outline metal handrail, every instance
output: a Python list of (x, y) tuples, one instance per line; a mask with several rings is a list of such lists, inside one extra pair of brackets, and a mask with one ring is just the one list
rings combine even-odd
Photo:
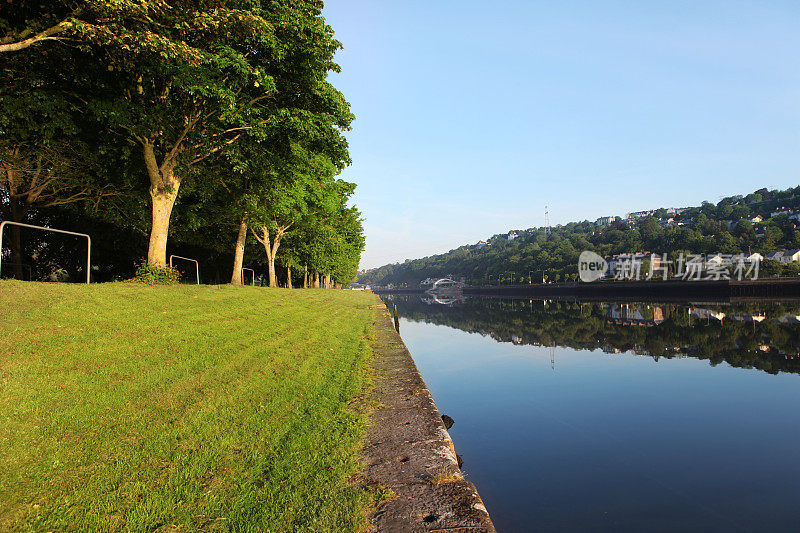
[(241, 270), (242, 280), (244, 277), (244, 271), (247, 270), (252, 272), (252, 281), (251, 286), (254, 286), (255, 284), (255, 271), (252, 269), (243, 267)]
[(196, 260), (189, 258), (176, 255), (170, 255), (169, 261), (171, 269), (173, 266), (173, 258), (176, 258), (194, 262), (196, 266), (196, 271), (197, 283), (199, 286), (199, 264)]
[[(23, 227), (48, 231), (82, 237), (86, 237), (88, 241), (87, 254), (86, 284), (90, 284), (91, 262), (91, 237), (87, 234), (74, 232), (41, 226), (33, 225), (10, 221), (0, 222), (0, 251), (2, 248), (2, 243), (3, 231), (6, 225), (13, 225)], [(2, 254), (0, 253), (0, 268), (2, 265)]]

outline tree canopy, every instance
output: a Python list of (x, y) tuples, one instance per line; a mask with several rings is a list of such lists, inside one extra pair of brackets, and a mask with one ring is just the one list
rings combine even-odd
[[(321, 1), (222, 0), (204, 1), (128, 0), (38, 3), (25, 0), (0, 5), (0, 163), (3, 218), (22, 221), (56, 206), (97, 217), (98, 223), (149, 236), (145, 259), (156, 268), (166, 266), (168, 239), (220, 255), (227, 247), (234, 256), (232, 281), (241, 282), (240, 272), (248, 238), (241, 225), (283, 234), (290, 228), (326, 219), (315, 215), (337, 191), (336, 176), (350, 161), (344, 134), (353, 118), (345, 98), (328, 80), (329, 73), (340, 70), (333, 57), (341, 45), (323, 18)], [(306, 263), (305, 268), (331, 275), (341, 265)], [(274, 266), (276, 248), (267, 253), (263, 263)], [(22, 262), (22, 249), (16, 251), (16, 262)], [(328, 239), (342, 241), (338, 234), (329, 234)]]

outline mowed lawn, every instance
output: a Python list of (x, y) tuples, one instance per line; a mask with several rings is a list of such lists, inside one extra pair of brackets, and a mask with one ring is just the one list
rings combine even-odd
[(187, 286), (155, 287), (126, 283), (90, 285), (46, 284), (0, 281), (0, 530), (185, 531), (354, 531), (365, 527), (364, 509), (374, 500), (368, 492), (347, 482), (359, 469), (358, 454), (366, 418), (357, 407), (367, 386), (372, 295), (350, 291)]

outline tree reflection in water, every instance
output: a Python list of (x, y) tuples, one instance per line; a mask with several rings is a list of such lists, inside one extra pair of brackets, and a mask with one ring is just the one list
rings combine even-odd
[(713, 366), (725, 361), (733, 367), (754, 368), (774, 374), (780, 372), (800, 373), (800, 303), (771, 302), (755, 303), (707, 303), (591, 302), (480, 298), (461, 297), (440, 301), (427, 295), (389, 295), (382, 298), (396, 306), (400, 316), (409, 320), (443, 325), (493, 338), (499, 342), (539, 346), (561, 346), (576, 349), (600, 350), (608, 354), (628, 353), (659, 358), (690, 357), (709, 360)]

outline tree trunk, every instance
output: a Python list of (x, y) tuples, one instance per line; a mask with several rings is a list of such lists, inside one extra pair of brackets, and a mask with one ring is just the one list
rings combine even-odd
[(303, 286), (304, 289), (308, 288), (308, 272), (307, 265), (304, 265), (304, 269)]
[(271, 256), (268, 252), (268, 267), (269, 287), (278, 287), (277, 281), (276, 270), (275, 272), (274, 256)]
[(165, 161), (159, 166), (156, 159), (153, 143), (146, 140), (143, 144), (143, 152), (145, 163), (150, 179), (150, 194), (152, 201), (152, 222), (147, 261), (149, 265), (165, 268), (167, 264), (166, 257), (166, 247), (171, 213), (177, 198), (180, 180), (175, 177), (174, 171), (177, 161), (173, 158)]
[(291, 267), (287, 265), (287, 287), (288, 289), (292, 289), (292, 276)]
[(154, 266), (163, 268), (167, 266), (166, 249), (171, 212), (177, 195), (176, 193), (168, 192), (153, 192), (151, 189), (151, 195), (153, 203), (152, 208), (152, 222), (148, 253), (148, 264)]
[(320, 286), (320, 284), (319, 273), (315, 271), (314, 273), (313, 280), (313, 288), (319, 288)]
[(243, 219), (240, 224), (236, 243), (231, 285), (243, 285), (243, 272), (242, 272), (244, 252), (248, 228), (246, 223)]
[(275, 268), (275, 258), (280, 245), (283, 230), (280, 227), (277, 232), (273, 241), (270, 240), (269, 231), (267, 226), (262, 226), (262, 235), (255, 234), (257, 239), (263, 244), (268, 260), (269, 287), (274, 287), (278, 286)]
[(325, 288), (328, 289), (332, 288), (331, 285), (331, 276), (330, 274), (326, 274), (325, 279)]

